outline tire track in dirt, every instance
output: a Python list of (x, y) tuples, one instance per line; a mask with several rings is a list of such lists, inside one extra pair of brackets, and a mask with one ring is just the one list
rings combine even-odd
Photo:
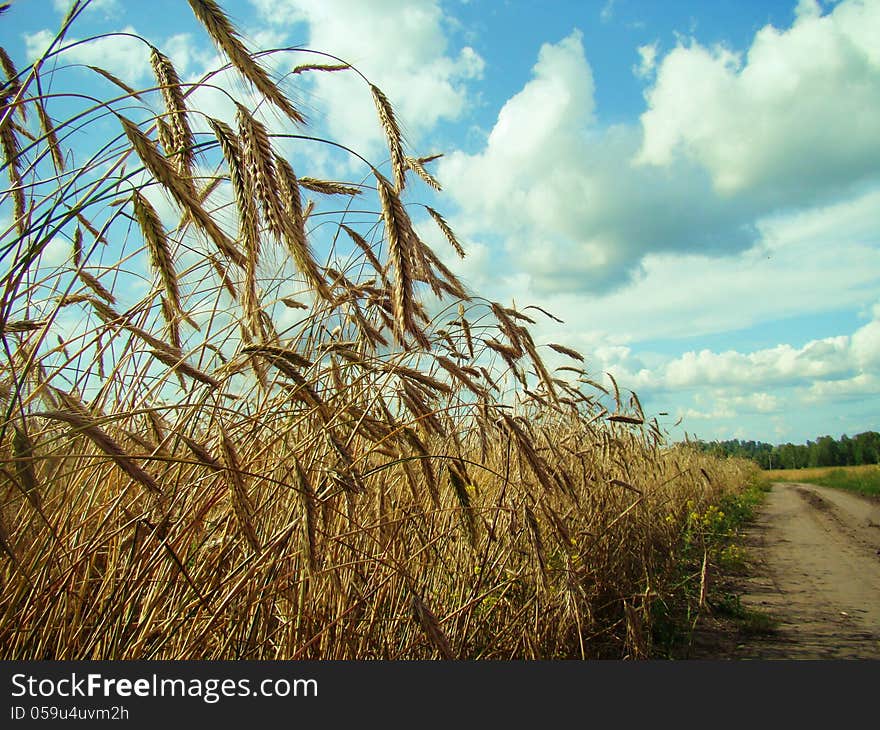
[(744, 541), (753, 562), (753, 572), (738, 585), (743, 606), (771, 614), (780, 621), (773, 634), (750, 637), (729, 652), (730, 659), (880, 659), (880, 503), (839, 490), (798, 483), (775, 483), (754, 523), (746, 532)]

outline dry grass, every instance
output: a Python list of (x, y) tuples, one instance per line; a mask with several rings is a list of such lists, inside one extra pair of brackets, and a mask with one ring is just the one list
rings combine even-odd
[(795, 469), (785, 469), (763, 470), (761, 475), (770, 481), (795, 481), (808, 480), (827, 477), (831, 472), (840, 471), (854, 475), (866, 475), (875, 473), (880, 467), (874, 464), (840, 467), (819, 467)]
[(835, 467), (823, 467), (783, 470), (770, 470), (760, 472), (765, 481), (804, 482), (851, 491), (861, 494), (875, 497), (880, 496), (880, 467), (876, 464)]
[[(379, 124), (388, 137), (393, 183), (366, 162), (361, 185), (294, 175), (309, 160), (284, 157), (274, 132), (241, 100), (235, 124), (208, 118), (209, 132), (192, 133), (188, 120), (199, 118), (167, 57), (153, 49), (156, 88), (129, 92), (110, 105), (120, 123), (119, 135), (90, 156), (72, 147), (68, 121), (52, 124), (44, 104), (64, 105), (63, 49), (19, 73), (4, 52), (6, 108), (0, 126), (9, 184), (0, 196), (13, 221), (2, 237), (0, 404), (0, 656), (9, 659), (162, 658), (334, 659), (640, 657), (650, 652), (650, 604), (668, 594), (689, 501), (701, 508), (744, 481), (744, 466), (665, 446), (657, 423), (646, 418), (634, 396), (625, 404), (615, 383), (613, 397), (583, 370), (543, 361), (552, 352), (582, 362), (580, 352), (534, 340), (531, 315), (472, 296), (417, 234), (403, 192), (407, 174), (439, 189), (423, 165), (434, 158), (407, 156), (390, 101), (369, 81)], [(244, 45), (216, 2), (191, 0), (192, 9), (231, 63), (268, 101), (298, 125), (303, 119)], [(81, 129), (107, 114), (98, 106), (73, 112)], [(460, 255), (465, 249), (437, 210), (427, 210)], [(37, 92), (45, 68), (54, 68), (50, 101)], [(115, 96), (126, 89), (109, 71), (94, 69)], [(327, 206), (358, 195), (358, 214)], [(325, 196), (304, 212), (301, 188)], [(349, 68), (300, 64), (298, 71)], [(57, 245), (71, 252), (59, 265)]]

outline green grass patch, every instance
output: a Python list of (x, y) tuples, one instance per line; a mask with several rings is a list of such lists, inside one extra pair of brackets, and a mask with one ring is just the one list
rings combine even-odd
[(779, 481), (801, 482), (841, 489), (869, 496), (880, 496), (880, 465), (868, 465), (866, 466), (818, 468), (814, 469), (774, 471), (771, 476)]
[(741, 633), (750, 635), (773, 632), (777, 623), (773, 617), (742, 605), (739, 595), (728, 590), (728, 577), (747, 569), (748, 554), (740, 543), (740, 530), (753, 520), (772, 483), (760, 473), (755, 475), (744, 491), (724, 493), (717, 502), (701, 511), (691, 509), (687, 517), (678, 555), (678, 579), (674, 594), (652, 605), (653, 646), (657, 655), (673, 658), (687, 653), (692, 634), (702, 615), (699, 601), (703, 580), (702, 566), (704, 557), (710, 570), (706, 602), (711, 612), (733, 621)]
[(854, 473), (842, 468), (831, 470), (825, 477), (815, 477), (807, 481), (813, 484), (841, 489), (871, 496), (880, 496), (880, 468), (875, 467), (873, 470)]
[(777, 630), (780, 620), (766, 612), (744, 606), (739, 595), (734, 593), (726, 593), (713, 601), (712, 606), (716, 613), (725, 616), (734, 620), (739, 630), (746, 635), (762, 635), (771, 634)]

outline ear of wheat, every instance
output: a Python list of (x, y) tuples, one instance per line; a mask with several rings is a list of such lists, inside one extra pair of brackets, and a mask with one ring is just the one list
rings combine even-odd
[[(166, 48), (130, 35), (149, 55), (152, 78), (136, 89), (102, 64), (82, 67), (73, 41), (85, 5), (75, 2), (46, 53), (25, 66), (0, 48), (0, 147), (5, 167), (0, 202), (12, 217), (0, 234), (0, 339), (0, 656), (21, 659), (543, 659), (645, 656), (650, 652), (655, 600), (693, 612), (711, 604), (711, 581), (701, 580), (702, 596), (681, 575), (704, 576), (721, 549), (707, 533), (697, 564), (682, 546), (694, 534), (694, 515), (738, 494), (754, 475), (747, 465), (667, 443), (661, 426), (635, 394), (589, 372), (584, 353), (537, 336), (552, 314), (534, 304), (519, 309), (479, 297), (417, 232), (434, 225), (459, 257), (465, 250), (437, 203), (416, 198), (441, 192), (426, 158), (406, 154), (403, 117), (377, 85), (343, 60), (300, 46), (253, 53), (216, 0), (189, 0), (193, 13), (222, 54), (221, 67), (192, 82), (181, 78)], [(341, 141), (304, 133), (295, 100), (310, 74), (333, 80), (362, 80), (376, 108), (363, 123), (382, 128), (389, 160), (366, 161)], [(333, 170), (353, 170), (351, 181), (314, 169), (324, 150)], [(214, 92), (226, 95), (231, 122), (209, 102)], [(84, 73), (96, 98), (67, 85)], [(410, 172), (426, 185), (418, 191), (405, 188)], [(219, 80), (226, 72), (247, 82), (245, 88)]]

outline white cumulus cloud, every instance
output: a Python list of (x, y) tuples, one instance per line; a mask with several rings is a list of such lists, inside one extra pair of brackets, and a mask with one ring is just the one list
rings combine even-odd
[[(775, 232), (798, 214), (875, 198), (880, 174), (880, 47), (870, 41), (880, 35), (880, 4), (844, 0), (826, 16), (802, 7), (789, 31), (766, 27), (757, 32), (747, 53), (702, 46), (695, 41), (659, 57), (656, 44), (639, 48), (642, 72), (656, 71), (640, 124), (605, 125), (595, 103), (593, 73), (579, 31), (542, 47), (530, 80), (502, 106), (483, 147), (472, 153), (455, 151), (439, 162), (439, 176), (460, 209), (453, 222), (470, 240), (504, 249), (507, 256), (493, 261), (492, 278), (515, 281), (540, 297), (607, 293), (625, 286), (630, 292), (662, 269), (689, 272), (714, 268), (704, 262), (722, 256), (720, 269), (750, 265), (754, 270), (729, 282), (734, 287), (750, 275), (782, 266), (760, 265)], [(855, 242), (836, 235), (837, 252), (817, 252), (836, 271), (834, 255), (876, 258), (876, 240)], [(727, 283), (696, 278), (686, 285), (706, 289), (711, 298)], [(813, 275), (803, 260), (783, 273), (784, 280)], [(656, 304), (684, 296), (692, 303), (693, 294), (672, 286)]]
[[(149, 83), (153, 78), (150, 62), (150, 46), (138, 37), (138, 31), (129, 24), (116, 33), (108, 33), (85, 43), (74, 37), (65, 37), (61, 47), (72, 46), (63, 52), (65, 62), (96, 66), (112, 73), (129, 84), (134, 85)], [(196, 61), (203, 62), (213, 57), (194, 44), (191, 33), (179, 33), (171, 36), (157, 45), (160, 51), (170, 58), (182, 78)], [(55, 38), (55, 33), (45, 29), (24, 36), (27, 55), (33, 61), (46, 51)]]
[[(442, 119), (458, 119), (468, 105), (469, 83), (483, 74), (484, 60), (471, 48), (449, 49), (443, 11), (437, 0), (383, 0), (367, 3), (348, 0), (251, 0), (263, 21), (288, 32), (300, 44), (303, 36), (290, 30), (303, 22), (307, 28), (307, 47), (333, 54), (356, 66), (370, 81), (380, 87), (394, 106), (399, 123), (410, 143), (415, 144)], [(376, 114), (371, 95), (363, 80), (351, 72), (312, 75), (315, 114), (320, 109), (323, 122), (335, 137), (364, 153), (375, 154), (383, 140), (382, 128), (375, 121)], [(303, 53), (293, 63), (334, 63), (329, 59)]]
[(875, 306), (873, 319), (850, 334), (813, 340), (800, 347), (784, 344), (744, 353), (733, 349), (719, 352), (708, 349), (687, 351), (648, 370), (633, 370), (630, 348), (622, 347), (596, 351), (603, 365), (616, 369), (622, 381), (635, 383), (641, 387), (673, 391), (677, 390), (714, 388), (725, 397), (727, 406), (742, 408), (747, 405), (755, 411), (769, 412), (777, 409), (779, 403), (770, 392), (775, 388), (810, 387), (814, 393), (830, 391), (845, 382), (847, 392), (854, 392), (860, 385), (873, 390), (880, 372), (880, 307)]
[(769, 25), (759, 30), (745, 56), (721, 47), (708, 48), (695, 41), (667, 53), (658, 67), (656, 85), (647, 93), (648, 109), (643, 115), (644, 141), (639, 160), (656, 165), (670, 165), (677, 156), (685, 156), (706, 167), (718, 192), (726, 195), (759, 189), (768, 198), (783, 204), (831, 194), (852, 182), (877, 175), (880, 166), (880, 56), (880, 2), (846, 0), (825, 16), (814, 2), (801, 2), (792, 28), (783, 31)]
[(596, 119), (592, 70), (584, 52), (581, 34), (577, 30), (559, 42), (542, 46), (531, 80), (501, 108), (483, 150), (471, 155), (457, 150), (439, 162), (439, 176), (461, 208), (458, 222), (472, 239), (502, 237), (509, 256), (508, 265), (528, 272), (533, 288), (540, 293), (609, 289), (631, 278), (647, 251), (738, 251), (750, 246), (755, 235), (739, 204), (722, 204), (712, 193), (704, 172), (692, 165), (681, 165), (674, 176), (662, 170), (637, 168), (630, 164), (640, 142), (638, 130), (630, 127), (601, 128)]
[[(84, 7), (88, 11), (102, 11), (106, 15), (110, 15), (118, 13), (121, 9), (120, 0), (92, 0)], [(73, 0), (53, 0), (53, 5), (56, 11), (63, 14), (67, 13), (73, 4)]]
[(646, 79), (652, 76), (655, 70), (657, 62), (657, 57), (659, 44), (655, 42), (656, 43), (643, 45), (637, 48), (637, 52), (639, 56), (639, 64), (633, 67), (634, 74), (639, 78)]

